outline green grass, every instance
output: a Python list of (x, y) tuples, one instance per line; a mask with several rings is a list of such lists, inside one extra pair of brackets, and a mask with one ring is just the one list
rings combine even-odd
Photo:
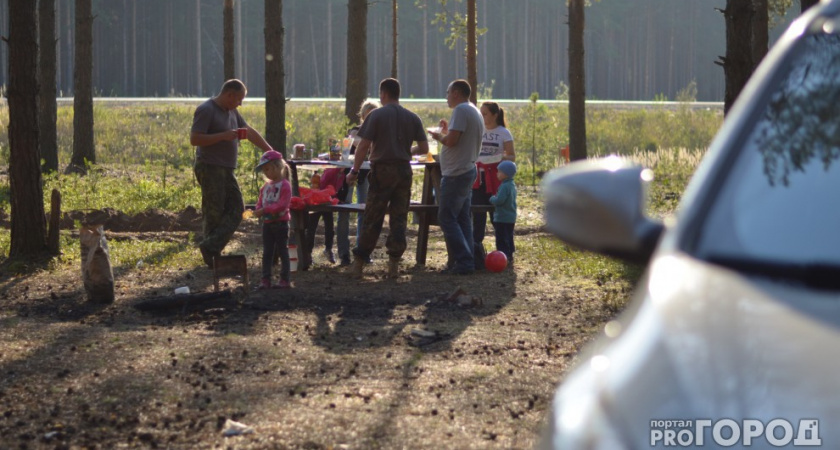
[[(195, 151), (189, 144), (189, 131), (195, 106), (189, 103), (130, 105), (96, 103), (94, 108), (96, 157), (97, 163), (110, 165), (128, 170), (139, 164), (166, 167), (175, 172), (191, 166)], [(589, 154), (595, 156), (611, 154), (628, 155), (641, 151), (668, 151), (672, 149), (705, 150), (722, 122), (722, 113), (718, 111), (690, 110), (687, 105), (675, 111), (662, 108), (645, 110), (611, 110), (590, 108), (587, 112), (587, 137)], [(514, 137), (523, 184), (532, 182), (529, 174), (547, 170), (559, 164), (559, 149), (568, 144), (568, 111), (566, 105), (536, 103), (506, 107), (507, 124)], [(287, 145), (299, 142), (323, 152), (328, 138), (344, 136), (350, 125), (343, 114), (343, 105), (330, 103), (319, 105), (290, 104), (287, 109)], [(72, 106), (64, 105), (58, 108), (57, 124), (60, 168), (65, 167), (70, 160), (73, 139)], [(430, 106), (410, 105), (426, 125), (437, 123), (441, 118), (449, 118), (451, 111), (443, 105)], [(263, 104), (246, 104), (239, 110), (255, 129), (264, 130), (265, 118)], [(7, 136), (8, 108), (0, 108), (0, 164), (8, 164), (9, 149)], [(250, 171), (259, 156), (259, 150), (247, 143), (240, 153), (239, 163), (243, 174)]]
[(555, 238), (547, 236), (540, 236), (533, 239), (524, 241), (524, 246), (517, 244), (517, 250), (523, 250), (526, 255), (539, 255), (535, 262), (542, 268), (546, 268), (553, 273), (555, 277), (575, 277), (589, 279), (601, 284), (625, 282), (634, 282), (640, 276), (642, 268), (634, 264), (625, 263), (615, 259), (588, 252), (583, 252), (569, 247)]
[[(195, 104), (131, 105), (95, 104), (95, 136), (98, 163), (87, 176), (51, 174), (44, 178), (45, 209), (49, 209), (50, 191), (55, 187), (62, 193), (62, 210), (112, 208), (132, 215), (153, 208), (175, 211), (200, 206), (200, 190), (191, 171), (195, 151), (187, 139)], [(674, 212), (684, 189), (722, 120), (721, 113), (714, 111), (694, 111), (684, 107), (675, 111), (663, 109), (621, 111), (590, 109), (586, 118), (590, 155), (620, 154), (654, 170), (655, 178), (650, 190), (649, 215), (661, 218)], [(559, 166), (559, 149), (568, 142), (568, 112), (565, 106), (532, 103), (527, 105), (507, 108), (506, 117), (516, 141), (520, 213), (516, 227), (540, 228), (543, 223), (543, 208), (539, 188), (531, 185), (537, 173)], [(557, 268), (556, 276), (584, 277), (602, 283), (622, 283), (637, 279), (641, 269), (611, 259), (570, 249), (555, 239), (543, 236), (530, 240), (523, 240), (520, 249), (534, 267)], [(303, 142), (314, 148), (324, 150), (328, 138), (343, 135), (348, 126), (341, 104), (290, 105), (287, 111), (288, 144)], [(194, 249), (167, 242), (143, 241), (111, 241), (114, 268), (133, 267), (142, 259), (149, 267), (192, 264), (199, 259)], [(237, 173), (246, 203), (255, 202), (262, 179), (252, 170), (261, 152), (249, 143), (244, 143), (240, 151)], [(72, 106), (61, 106), (58, 112), (59, 158), (62, 169), (69, 160), (72, 150)], [(443, 105), (412, 107), (426, 124), (436, 123), (440, 118), (448, 118), (450, 111)], [(264, 130), (264, 110), (262, 104), (247, 104), (240, 110), (255, 129)], [(8, 108), (1, 108), (0, 116), (0, 163), (7, 165), (9, 152), (7, 138)], [(62, 234), (63, 255), (57, 264), (78, 264), (78, 242)], [(0, 209), (9, 210), (10, 191), (7, 177), (0, 184)], [(9, 230), (0, 230), (0, 254), (8, 254)], [(422, 177), (416, 176), (414, 182), (415, 197), (419, 198)]]
[(200, 260), (199, 254), (195, 247), (184, 242), (176, 242), (137, 240), (109, 241), (109, 248), (111, 252), (113, 267), (117, 269), (135, 269), (142, 260), (142, 267), (190, 267), (196, 265)]
[(650, 186), (649, 195), (648, 215), (657, 218), (663, 218), (672, 214), (676, 211), (679, 201), (697, 166), (705, 154), (705, 150), (674, 149), (666, 151), (637, 151), (627, 157), (654, 171), (654, 179)]
[(75, 210), (113, 208), (128, 214), (135, 214), (149, 209), (156, 208), (172, 211), (179, 211), (191, 205), (196, 207), (200, 206), (200, 189), (189, 168), (176, 169), (151, 163), (138, 166), (99, 166), (86, 176), (57, 174), (50, 174), (45, 177), (45, 209), (49, 211), (49, 196), (52, 189), (58, 189), (62, 196), (62, 211)]
[[(116, 274), (138, 268), (138, 265), (146, 269), (154, 270), (175, 267), (192, 267), (200, 264), (201, 258), (199, 253), (195, 246), (189, 244), (191, 238), (183, 242), (179, 242), (138, 239), (109, 239), (108, 244), (112, 268)], [(61, 256), (52, 260), (46, 270), (52, 271), (80, 267), (81, 261), (78, 238), (74, 237), (69, 231), (63, 231), (60, 236), (60, 246)], [(10, 237), (9, 229), (0, 228), (0, 254), (4, 255), (8, 254)]]

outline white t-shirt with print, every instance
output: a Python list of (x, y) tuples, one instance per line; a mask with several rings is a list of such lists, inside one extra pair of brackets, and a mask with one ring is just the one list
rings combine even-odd
[(477, 161), (484, 164), (491, 164), (501, 162), (504, 154), (504, 143), (513, 141), (513, 137), (509, 130), (502, 126), (498, 126), (493, 129), (485, 129), (483, 136), (481, 149)]

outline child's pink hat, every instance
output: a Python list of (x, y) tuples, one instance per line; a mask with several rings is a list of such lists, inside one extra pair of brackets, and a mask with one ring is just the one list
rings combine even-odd
[(259, 170), (262, 166), (273, 160), (283, 159), (282, 154), (274, 150), (269, 150), (264, 153), (261, 157), (258, 163), (254, 170)]

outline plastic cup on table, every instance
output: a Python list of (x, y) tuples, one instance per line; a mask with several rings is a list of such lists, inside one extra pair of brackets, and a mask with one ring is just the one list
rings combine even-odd
[(305, 144), (299, 143), (293, 146), (294, 150), (293, 157), (293, 159), (304, 159), (306, 150), (305, 148)]
[(431, 140), (428, 142), (429, 150), (427, 154), (427, 162), (433, 162), (434, 160), (434, 155), (435, 155), (439, 152), (438, 143), (438, 142), (434, 140)]

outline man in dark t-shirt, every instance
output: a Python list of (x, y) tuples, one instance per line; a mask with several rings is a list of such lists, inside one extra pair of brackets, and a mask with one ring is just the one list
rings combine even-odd
[[(364, 212), (365, 217), (361, 235), (353, 252), (355, 257), (352, 272), (354, 277), (360, 278), (365, 264), (374, 248), (381, 232), (385, 213), (389, 214), (390, 231), (386, 243), (388, 258), (388, 278), (398, 277), (399, 262), (406, 248), (406, 238), (407, 218), (411, 192), (412, 174), (410, 163), (412, 154), (428, 154), (426, 134), (419, 116), (399, 105), (400, 85), (396, 79), (388, 78), (380, 82), (379, 93), (382, 107), (372, 110), (357, 134), (362, 139), (356, 150), (353, 168), (347, 176), (347, 183), (355, 183), (361, 166), (372, 145), (370, 159), (371, 170), (368, 176), (369, 189)], [(415, 140), (418, 145), (411, 147)]]
[(224, 83), (218, 95), (204, 102), (196, 108), (190, 135), (190, 144), (197, 147), (194, 171), (202, 192), (203, 238), (199, 245), (204, 262), (212, 269), (214, 257), (220, 255), (240, 223), (244, 209), (244, 205), (240, 189), (233, 172), (236, 167), (240, 140), (247, 139), (262, 150), (267, 151), (272, 149), (259, 133), (248, 125), (237, 110), (247, 93), (246, 87), (240, 80), (232, 79)]

